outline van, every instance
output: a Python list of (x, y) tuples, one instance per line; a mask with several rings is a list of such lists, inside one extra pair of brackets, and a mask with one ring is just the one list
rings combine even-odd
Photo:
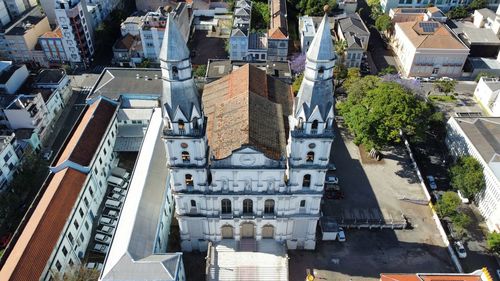
[(122, 204), (122, 202), (110, 199), (107, 199), (105, 203), (105, 207), (113, 209), (120, 209), (120, 208)]
[(108, 184), (114, 186), (124, 186), (122, 185), (126, 182), (122, 179), (114, 176), (109, 176), (107, 180)]

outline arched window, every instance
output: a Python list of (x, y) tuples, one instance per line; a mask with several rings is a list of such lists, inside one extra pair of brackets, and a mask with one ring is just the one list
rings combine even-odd
[(274, 214), (274, 211), (275, 201), (271, 199), (265, 201), (264, 212), (266, 214)]
[(304, 174), (302, 186), (305, 187), (310, 187), (311, 180), (311, 176), (310, 174), (306, 174), (305, 176)]
[(183, 151), (181, 155), (182, 159), (183, 162), (188, 163), (190, 162), (190, 157), (189, 152), (185, 151)]
[(197, 130), (198, 128), (199, 130), (198, 117), (197, 119), (196, 117), (192, 119), (193, 127), (193, 129)]
[(178, 68), (175, 66), (173, 66), (172, 69), (172, 77), (175, 79), (179, 78), (178, 77)]
[(185, 124), (183, 120), (179, 120), (178, 122), (178, 126), (179, 130), (184, 130), (185, 126)]
[(300, 202), (300, 206), (301, 208), (305, 208), (306, 202), (306, 200), (301, 200)]
[(243, 213), (246, 214), (252, 214), (253, 212), (253, 201), (250, 199), (245, 199), (243, 202)]
[(312, 127), (313, 130), (317, 130), (318, 128), (318, 122), (319, 124), (318, 120), (314, 120), (312, 123), (311, 129)]
[(231, 201), (228, 199), (223, 199), (221, 202), (221, 213), (224, 214), (228, 214), (232, 213), (231, 206)]
[(306, 162), (313, 162), (314, 160), (314, 152), (311, 151), (307, 153), (306, 158)]
[(318, 76), (319, 78), (323, 78), (324, 72), (325, 71), (324, 67), (320, 67), (318, 70)]
[(196, 206), (196, 201), (194, 200), (192, 200), (190, 201), (191, 207), (195, 208)]
[(191, 174), (186, 174), (185, 177), (185, 182), (186, 186), (191, 187), (194, 185), (193, 179)]

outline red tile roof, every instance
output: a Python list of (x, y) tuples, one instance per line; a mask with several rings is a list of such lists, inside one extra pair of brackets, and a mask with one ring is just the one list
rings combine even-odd
[(420, 273), (416, 274), (381, 274), (380, 279), (382, 281), (481, 281), (481, 274), (442, 274)]
[(0, 272), (0, 280), (13, 281), (38, 280), (41, 276), (56, 245), (75, 204), (79, 194), (86, 180), (86, 174), (70, 168), (67, 168), (54, 174), (34, 211), (13, 248)]
[(55, 166), (58, 166), (67, 160), (68, 160), (83, 166), (88, 166), (93, 158), (107, 128), (116, 110), (117, 105), (103, 99), (100, 99), (89, 106), (77, 127), (72, 133), (71, 137), (67, 143), (63, 152), (59, 157)]

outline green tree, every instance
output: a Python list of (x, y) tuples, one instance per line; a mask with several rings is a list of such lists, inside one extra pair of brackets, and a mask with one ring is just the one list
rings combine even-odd
[(355, 83), (347, 83), (349, 84), (344, 86), (349, 96), (349, 101), (354, 104), (361, 103), (367, 91), (376, 88), (381, 81), (380, 78), (372, 75), (369, 75), (352, 82)]
[(251, 24), (252, 29), (259, 31), (267, 31), (269, 24), (270, 20), (270, 16), (269, 7), (267, 1), (265, 2), (253, 1), (252, 4), (252, 8), (251, 15), (252, 19)]
[(488, 248), (489, 250), (498, 254), (500, 254), (500, 233), (494, 232), (490, 233), (489, 233), (487, 237), (487, 242)]
[[(430, 107), (424, 102), (419, 100), (408, 90), (402, 86), (394, 82), (383, 82), (379, 79), (375, 80), (371, 77), (365, 81), (361, 81), (350, 86), (347, 90), (348, 96), (346, 101), (338, 104), (338, 108), (343, 117), (349, 129), (354, 133), (355, 137), (354, 142), (357, 144), (363, 144), (369, 149), (373, 148), (379, 149), (388, 144), (401, 142), (400, 129), (408, 136), (422, 135), (427, 124), (427, 116), (430, 115)], [(357, 92), (350, 92), (354, 87)]]
[(457, 84), (457, 81), (453, 80), (443, 80), (435, 82), (434, 86), (437, 90), (446, 94), (447, 95), (450, 93), (454, 92), (455, 88)]
[(451, 191), (447, 191), (442, 195), (441, 199), (437, 202), (436, 206), (436, 210), (438, 214), (442, 217), (447, 217), (455, 215), (457, 211), (457, 209), (460, 205), (461, 204), (461, 200), (456, 192)]
[(483, 173), (483, 168), (479, 162), (475, 158), (471, 156), (463, 156), (465, 157), (460, 157), (455, 165), (451, 167), (450, 171), (451, 177), (451, 184), (455, 189), (460, 190), (463, 195), (468, 198), (472, 198), (479, 192), (485, 188), (485, 181)]
[(347, 76), (343, 83), (343, 87), (346, 88), (350, 87), (353, 83), (355, 83), (360, 80), (361, 77), (359, 68), (355, 67), (352, 67), (347, 69)]
[(137, 66), (140, 68), (149, 68), (151, 66), (151, 62), (148, 58), (144, 58), (146, 59), (143, 59), (141, 63)]
[(391, 29), (392, 27), (392, 21), (389, 15), (385, 14), (382, 14), (376, 18), (375, 25), (376, 29), (381, 32), (385, 32)]
[(205, 77), (207, 69), (207, 66), (205, 65), (199, 65), (195, 68), (194, 75), (197, 77)]
[(396, 74), (397, 72), (396, 68), (394, 66), (390, 65), (382, 69), (379, 73), (379, 75), (384, 76), (382, 75), (392, 74)]
[(292, 85), (292, 89), (295, 96), (297, 94), (300, 88), (304, 75), (302, 72), (295, 80)]
[(481, 77), (490, 78), (495, 78), (496, 76), (492, 73), (481, 71), (483, 72), (479, 72), (475, 79), (475, 82), (479, 82), (479, 81)]
[(472, 222), (472, 220), (467, 214), (463, 213), (457, 213), (451, 216), (451, 218), (452, 224), (453, 222), (454, 229), (457, 233), (458, 234), (462, 236), (466, 233), (466, 229)]
[(342, 40), (335, 41), (335, 49), (336, 53), (339, 57), (339, 64), (344, 64), (344, 61), (345, 53), (347, 49), (347, 43), (345, 40), (341, 39)]
[(336, 64), (334, 67), (333, 72), (334, 78), (338, 81), (342, 80), (346, 78), (348, 73), (347, 74), (347, 69), (345, 65), (343, 64)]
[(487, 0), (474, 0), (469, 4), (468, 9), (471, 10), (475, 10), (479, 9), (486, 8), (488, 4)]
[(297, 4), (296, 6), (300, 13), (300, 14), (304, 15), (315, 16), (322, 16), (324, 13), (323, 7), (326, 5), (329, 5), (330, 9), (335, 9), (337, 6), (337, 1), (335, 0), (300, 0)]
[(456, 6), (448, 11), (446, 15), (447, 15), (448, 18), (453, 19), (464, 18), (468, 16), (469, 14), (469, 13), (466, 8), (465, 8), (462, 6)]
[(73, 266), (69, 271), (62, 274), (58, 272), (55, 273), (54, 280), (57, 281), (97, 281), (99, 278), (100, 273), (101, 272), (96, 269), (91, 269), (87, 268), (83, 265), (79, 265), (77, 266)]

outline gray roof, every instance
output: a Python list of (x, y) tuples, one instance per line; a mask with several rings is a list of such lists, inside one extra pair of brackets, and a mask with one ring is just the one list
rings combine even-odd
[(177, 109), (181, 110), (185, 117), (190, 121), (193, 108), (194, 106), (201, 115), (200, 102), (200, 96), (194, 80), (192, 78), (187, 80), (181, 81), (171, 81), (173, 82), (164, 81), (163, 90), (162, 102), (164, 106), (164, 109), (171, 119), (173, 118)]
[(207, 67), (207, 74), (206, 78), (208, 83), (220, 78), (230, 73), (234, 70), (248, 63), (262, 70), (266, 70), (267, 74), (278, 78), (283, 81), (289, 82), (291, 79), (291, 70), (288, 61), (270, 61), (252, 62), (242, 61), (220, 60), (209, 60)]
[(162, 47), (160, 53), (159, 59), (165, 61), (182, 61), (188, 59), (190, 54), (188, 49), (185, 43), (184, 38), (180, 32), (179, 29), (172, 16), (169, 15), (167, 21), (164, 38), (162, 43)]
[(500, 45), (500, 41), (498, 37), (494, 33), (491, 29), (487, 28), (479, 28), (475, 27), (473, 23), (468, 21), (460, 20), (451, 20), (446, 23), (460, 38), (460, 39), (468, 44), (485, 44)]
[(496, 17), (496, 13), (493, 11), (487, 8), (481, 8), (483, 9), (475, 10), (483, 16), (491, 19), (495, 19)]
[(162, 92), (162, 87), (161, 70), (159, 69), (122, 68), (105, 68), (98, 79), (89, 97), (91, 99), (96, 98), (101, 95), (109, 99), (117, 101), (122, 95), (134, 95), (149, 96), (159, 98)]
[(344, 36), (346, 39), (348, 49), (363, 49), (363, 44), (360, 38), (355, 35), (355, 34), (348, 32), (349, 33), (345, 33)]
[(335, 51), (332, 40), (329, 21), (326, 14), (323, 18), (321, 23), (318, 28), (315, 36), (311, 44), (307, 53), (307, 58), (313, 61), (327, 61), (332, 60), (335, 56)]
[(35, 79), (35, 83), (40, 84), (55, 84), (59, 83), (62, 78), (66, 75), (66, 73), (64, 69), (44, 69), (39, 72)]
[(338, 23), (343, 33), (349, 32), (357, 35), (360, 36), (364, 35), (369, 36), (370, 34), (369, 30), (367, 28), (358, 14), (350, 14), (346, 17), (341, 19), (339, 19)]
[(237, 28), (233, 29), (231, 33), (231, 37), (246, 37), (245, 33), (241, 30)]

